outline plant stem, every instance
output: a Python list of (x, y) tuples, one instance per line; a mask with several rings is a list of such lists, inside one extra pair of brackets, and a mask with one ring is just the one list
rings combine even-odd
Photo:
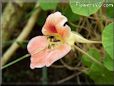
[(88, 56), (88, 58), (95, 62), (96, 63), (102, 66), (105, 66), (103, 64), (98, 61), (93, 57), (91, 56), (87, 53), (75, 45), (74, 46), (75, 48), (84, 54)]
[(25, 58), (30, 56), (30, 54), (27, 54), (23, 56), (9, 63), (5, 65), (1, 68), (2, 70), (18, 62), (24, 59), (25, 59)]
[(42, 72), (42, 83), (43, 85), (47, 85), (48, 83), (47, 79), (48, 81), (47, 71), (47, 67), (43, 67)]
[(82, 72), (79, 72), (75, 73), (63, 79), (56, 82), (56, 84), (60, 84), (64, 83), (64, 82), (69, 80), (75, 77), (80, 75)]

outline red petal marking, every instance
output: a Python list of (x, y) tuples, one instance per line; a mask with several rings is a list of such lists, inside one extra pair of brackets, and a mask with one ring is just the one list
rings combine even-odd
[(64, 45), (58, 46), (56, 49), (52, 50), (51, 51), (47, 60), (46, 65), (48, 67), (54, 63), (56, 61), (60, 59), (66, 55), (67, 54), (68, 54), (71, 49), (71, 47), (69, 45), (65, 44)]
[(49, 31), (50, 30), (49, 32), (57, 33), (56, 27), (54, 26), (50, 26), (49, 29), (50, 27)]

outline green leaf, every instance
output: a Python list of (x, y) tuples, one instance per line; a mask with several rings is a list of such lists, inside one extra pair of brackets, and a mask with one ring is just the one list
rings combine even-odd
[(114, 76), (114, 72), (107, 70), (105, 67), (97, 65), (98, 64), (92, 64), (92, 65), (89, 70), (88, 75), (89, 75), (91, 79), (93, 79), (96, 84), (110, 84), (110, 85), (114, 84), (113, 81), (114, 81), (114, 77), (112, 76)]
[(106, 15), (110, 18), (114, 18), (114, 13), (113, 9), (114, 9), (114, 4), (112, 2), (113, 6), (113, 7), (111, 6), (112, 7), (107, 7), (106, 10)]
[(114, 60), (112, 59), (111, 58), (107, 53), (106, 56), (103, 62), (105, 67), (110, 71), (114, 71)]
[(43, 26), (46, 20), (47, 16), (47, 12), (42, 11), (39, 16), (40, 16), (40, 18), (37, 23), (39, 26)]
[[(99, 52), (95, 49), (91, 49), (93, 48), (89, 49), (89, 51), (87, 53), (92, 56), (96, 58), (98, 60), (100, 60), (100, 56)], [(93, 62), (87, 57), (89, 56), (83, 55), (82, 58), (82, 62), (85, 66), (90, 67), (91, 66)]]
[(114, 37), (114, 23), (112, 23), (110, 24), (104, 28), (104, 30), (102, 34), (102, 39), (103, 45), (105, 49), (112, 59), (114, 59), (113, 53), (114, 49), (113, 51), (114, 41), (113, 42)]
[(62, 14), (66, 16), (68, 19), (68, 20), (73, 22), (74, 21), (78, 20), (80, 17), (80, 16), (72, 12), (72, 11), (69, 5), (68, 4), (64, 6), (64, 9), (62, 9)]
[(92, 14), (96, 13), (99, 8), (100, 10), (101, 5), (102, 7), (103, 0), (70, 0), (70, 6), (73, 12), (80, 15), (86, 16), (90, 16)]
[(39, 0), (40, 6), (43, 10), (47, 11), (48, 10), (52, 10), (56, 9), (57, 5), (59, 1), (59, 0), (54, 1), (50, 0), (51, 1), (47, 0)]

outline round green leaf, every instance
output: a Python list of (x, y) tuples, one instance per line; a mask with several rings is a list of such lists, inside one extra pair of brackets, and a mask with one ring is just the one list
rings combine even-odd
[(95, 11), (96, 13), (98, 9), (102, 6), (103, 0), (70, 0), (70, 6), (73, 12), (80, 15), (86, 16), (90, 16), (90, 15), (95, 13)]
[(103, 45), (105, 49), (112, 59), (114, 59), (113, 53), (114, 49), (113, 51), (114, 46), (113, 48), (114, 44), (114, 40), (113, 42), (114, 38), (114, 23), (112, 23), (110, 24), (104, 28), (104, 30), (102, 34), (102, 39)]
[(47, 0), (39, 0), (40, 7), (44, 10), (46, 11), (47, 10), (52, 10), (56, 9), (57, 5), (59, 1), (59, 0), (54, 1), (50, 0), (51, 1)]
[[(114, 6), (112, 7), (107, 7), (106, 9), (106, 13), (107, 17), (112, 18), (114, 18), (114, 10), (113, 12)], [(114, 4), (113, 3), (113, 5), (114, 5)]]
[[(96, 58), (95, 59), (99, 61), (100, 59), (100, 55), (98, 51), (96, 49), (90, 48), (88, 52), (87, 53), (92, 56)], [(84, 55), (82, 57), (82, 62), (85, 66), (90, 67), (92, 67), (90, 66), (94, 63), (91, 61), (92, 60), (87, 57), (89, 56)]]
[(90, 77), (90, 78), (94, 80), (95, 84), (108, 84), (112, 85), (114, 80), (113, 75), (114, 77), (114, 72), (112, 71), (107, 70), (106, 68), (97, 64), (92, 64), (89, 70), (88, 69), (88, 73), (87, 73)]
[(110, 71), (114, 71), (114, 60), (112, 59), (111, 58), (108, 54), (107, 54), (103, 62), (105, 67)]

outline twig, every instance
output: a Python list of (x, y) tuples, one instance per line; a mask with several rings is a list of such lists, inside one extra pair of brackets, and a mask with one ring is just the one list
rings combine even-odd
[[(32, 3), (24, 3), (24, 1), (21, 1), (21, 4), (19, 1), (15, 0), (16, 2), (11, 1), (13, 2), (8, 1), (3, 11), (2, 15), (0, 15), (2, 23), (1, 21), (0, 25), (1, 24), (0, 26), (2, 27), (0, 29), (2, 33), (1, 33), (0, 37), (1, 36), (3, 40), (2, 41), (2, 42), (7, 41), (12, 37), (12, 33), (13, 33), (19, 29), (15, 28), (19, 26), (18, 22), (19, 23), (21, 21), (22, 17), (26, 10), (27, 9), (28, 9), (33, 6)], [(2, 43), (2, 48), (5, 47), (4, 43)]]
[[(83, 16), (81, 19), (80, 17), (79, 24), (77, 24), (81, 27), (84, 27), (86, 30), (87, 28), (86, 29), (84, 25), (85, 25), (85, 18)], [(77, 29), (77, 33), (78, 32), (82, 31), (80, 30), (84, 28), (79, 28), (81, 29)]]
[(69, 21), (68, 23), (72, 26), (76, 28), (85, 28), (85, 27), (77, 25)]
[(83, 67), (79, 67), (75, 66), (77, 67), (72, 67), (68, 65), (61, 59), (60, 60), (61, 62), (64, 66), (65, 67), (70, 70), (71, 70), (75, 71), (73, 70), (83, 71), (81, 70), (85, 68)]
[(25, 58), (30, 56), (30, 54), (27, 54), (23, 56), (7, 64), (1, 68), (2, 70), (18, 62), (24, 59), (25, 59)]
[(51, 65), (52, 68), (66, 68), (62, 65)]
[(81, 85), (80, 78), (81, 77), (77, 76), (77, 81), (78, 85)]
[(77, 72), (79, 73), (75, 73), (63, 79), (56, 82), (58, 84), (60, 84), (73, 78), (76, 76), (80, 75), (82, 72)]
[(101, 21), (101, 18), (100, 20), (97, 14), (94, 14), (94, 17), (97, 19), (96, 22), (100, 30), (101, 33), (104, 27)]
[[(39, 8), (37, 7), (40, 7), (39, 6), (38, 2), (35, 7), (36, 8), (38, 8), (38, 9), (33, 12), (32, 16), (30, 18), (28, 21), (28, 22), (21, 33), (16, 40), (17, 41), (21, 42), (21, 41), (25, 40), (31, 31), (33, 27), (34, 26), (36, 21), (37, 21), (37, 18), (39, 14), (41, 9)], [(10, 59), (13, 54), (19, 47), (19, 46), (15, 41), (4, 54), (1, 60), (3, 66), (9, 59)]]

